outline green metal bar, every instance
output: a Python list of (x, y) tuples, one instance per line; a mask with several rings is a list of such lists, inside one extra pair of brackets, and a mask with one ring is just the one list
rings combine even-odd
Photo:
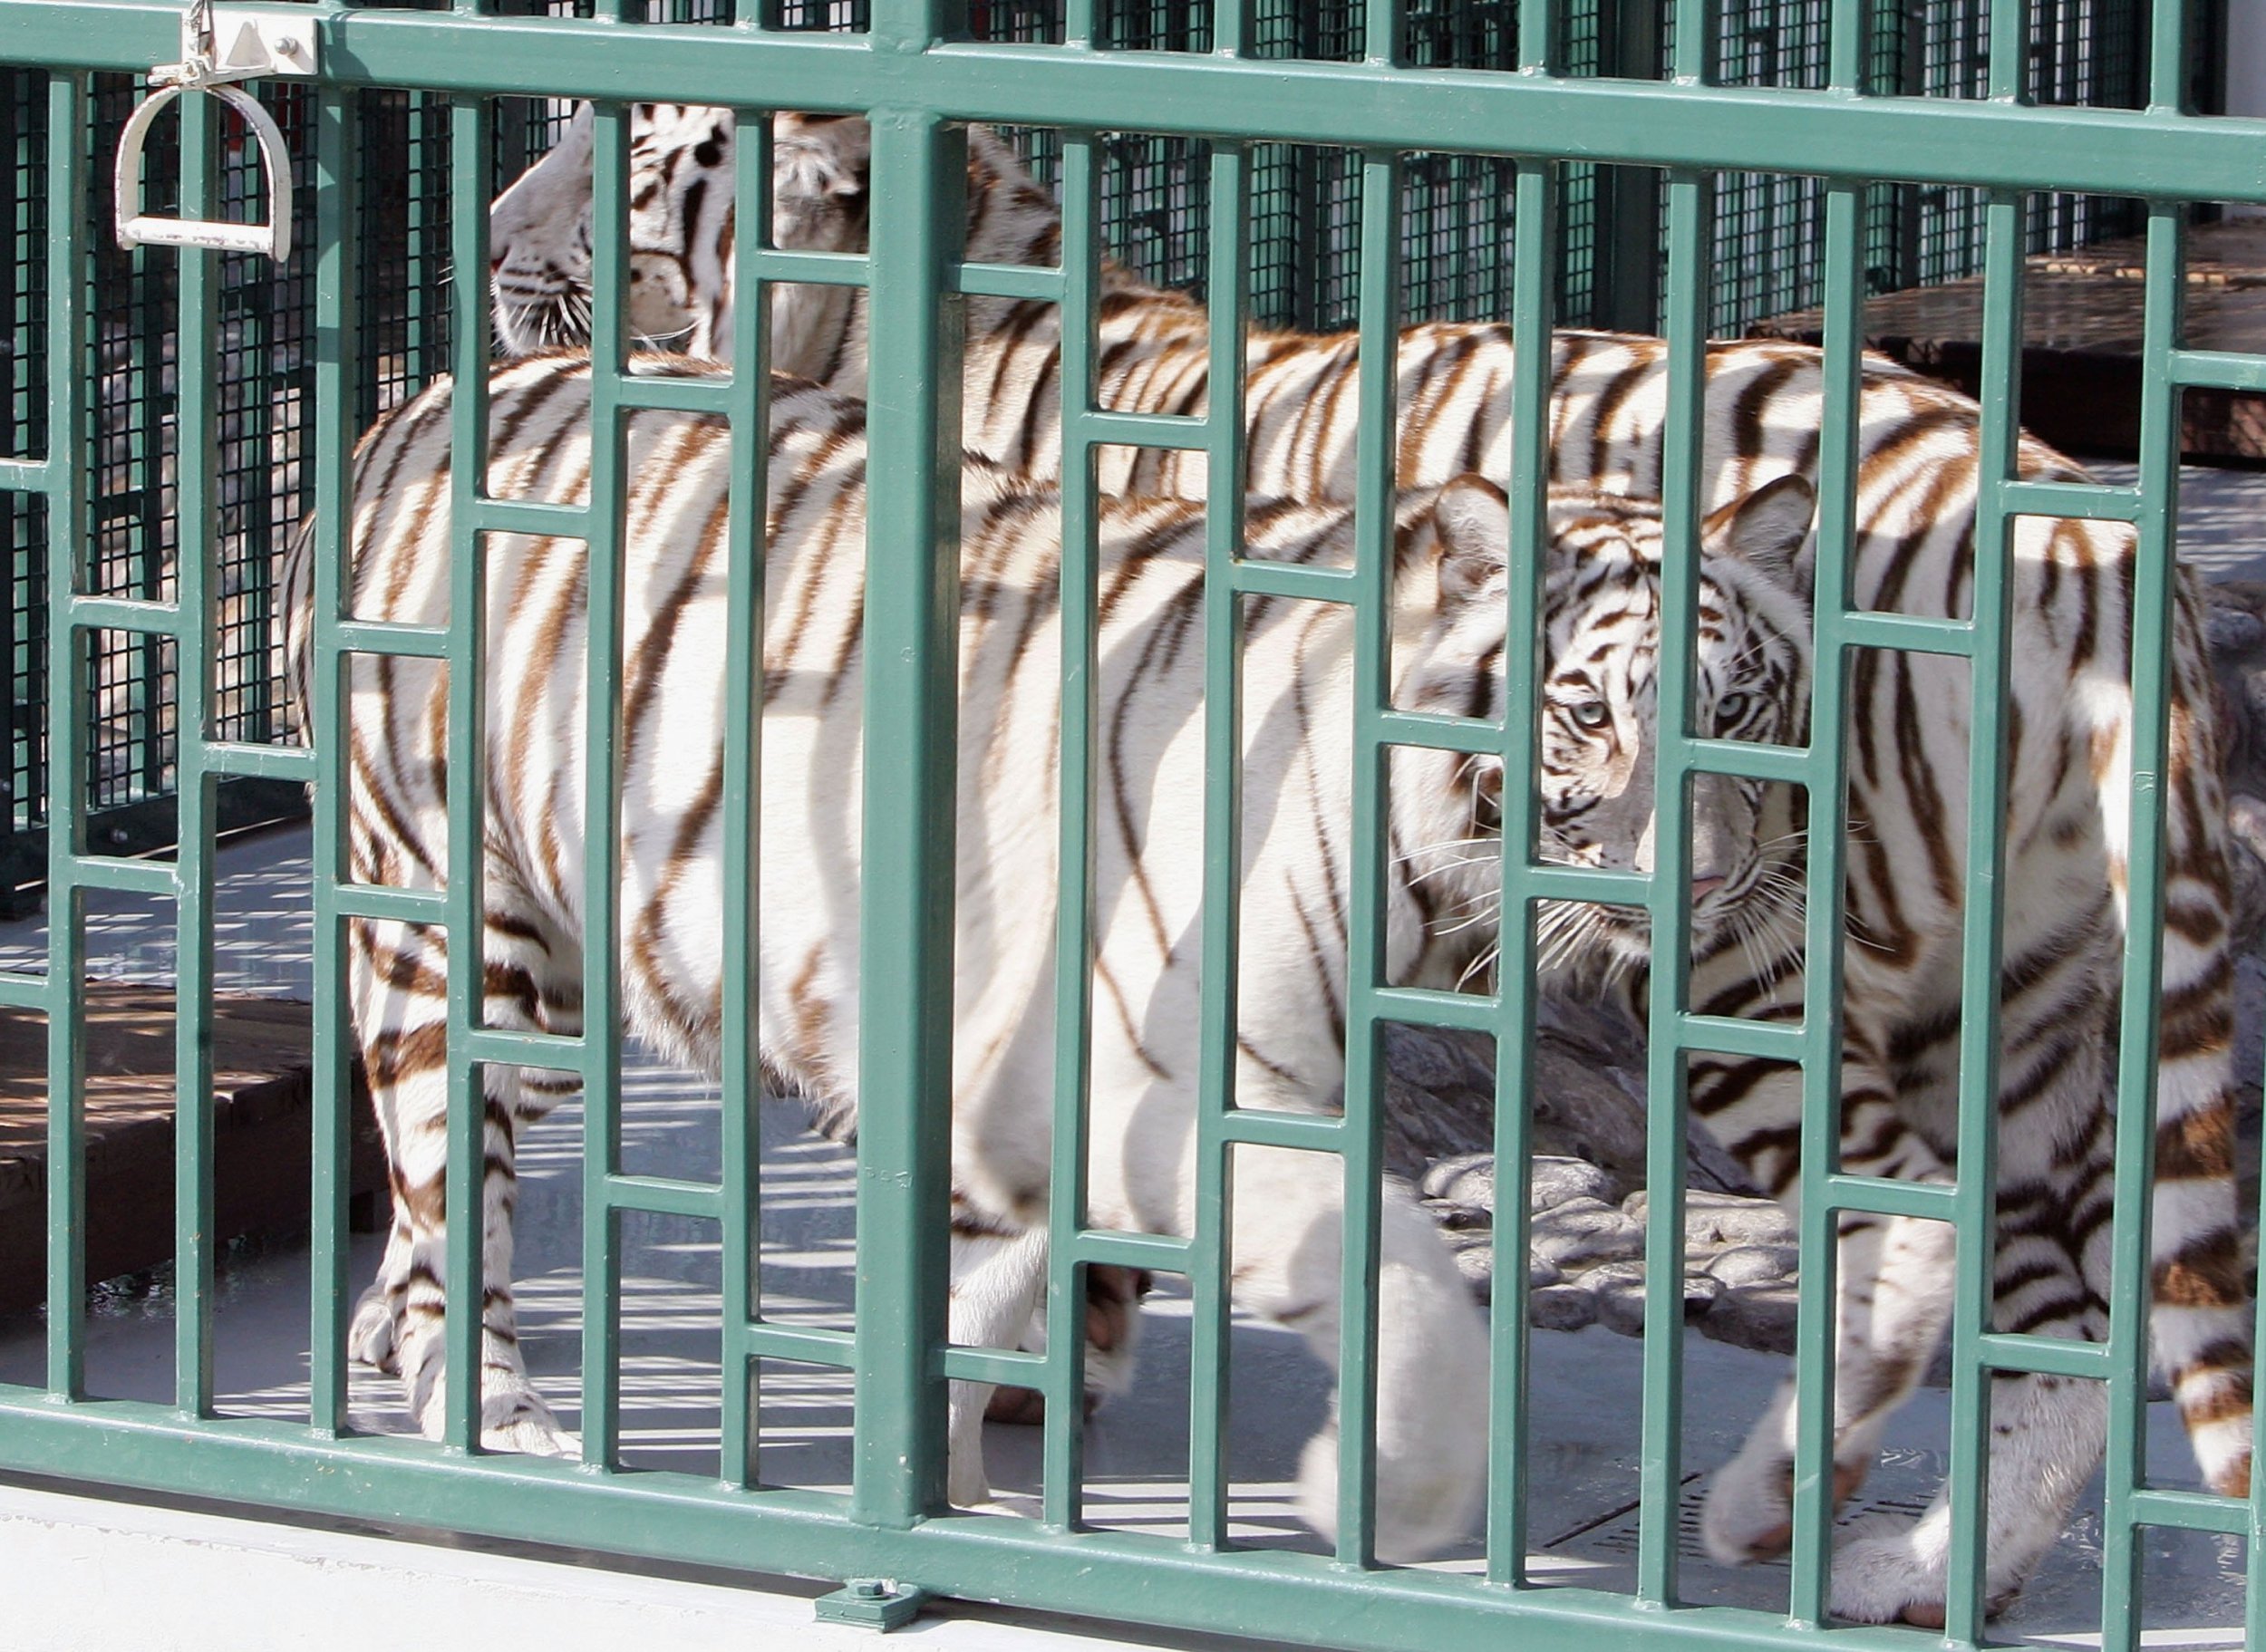
[[(958, 237), (957, 143), (933, 114), (889, 107), (873, 111), (872, 324), (863, 794), (856, 1416), (853, 1518), (863, 1525), (898, 1529), (920, 1520), (943, 1501), (944, 1394), (928, 1356), (944, 1340), (952, 1032), (956, 739), (958, 390), (958, 338), (940, 295), (939, 271)], [(880, 0), (873, 16), (876, 32), (902, 41), (927, 28), (925, 0)]]
[(1506, 738), (1505, 727), (1500, 721), (1421, 711), (1390, 709), (1379, 714), (1375, 721), (1380, 737), (1394, 742), (1477, 755), (1489, 755), (1500, 750)]
[(1878, 612), (1846, 613), (1839, 628), (1845, 646), (1932, 653), (1953, 657), (1971, 656), (1975, 651), (1974, 633), (1969, 622)]
[(253, 745), (233, 741), (210, 741), (205, 746), (205, 765), (215, 775), (306, 782), (316, 779), (317, 767), (313, 753), (284, 747)]
[(75, 883), (81, 889), (99, 889), (169, 898), (177, 894), (178, 885), (172, 865), (154, 860), (128, 860), (99, 855), (83, 855), (77, 857)]
[[(1859, 412), (1863, 382), (1864, 184), (1834, 179), (1826, 190), (1823, 416), (1819, 456), (1814, 644), (1808, 737), (1816, 768), (1806, 785), (1808, 835), (1805, 911), (1798, 1297), (1789, 1620), (1805, 1626), (1825, 1622), (1831, 1551), (1838, 1219), (1828, 1191), (1839, 1165), (1845, 870), (1846, 761), (1844, 741), (1817, 732), (1845, 729), (1848, 654), (1844, 641), (1856, 538)], [(1835, 83), (1854, 84), (1861, 68), (1848, 64), (1862, 34), (1855, 0), (1839, 0), (1834, 17)]]
[(2033, 1336), (1986, 1332), (1978, 1341), (1979, 1357), (1992, 1370), (2025, 1372), (2099, 1380), (2111, 1377), (2111, 1352), (2105, 1345)]
[(49, 981), (44, 974), (34, 975), (12, 971), (0, 971), (0, 1006), (44, 1013), (49, 1000)]
[(625, 379), (616, 391), (616, 405), (625, 410), (676, 411), (699, 414), (728, 415), (731, 408), (731, 392), (729, 382), (720, 379), (699, 379), (647, 377)]
[(1684, 1049), (1794, 1061), (1801, 1059), (1809, 1047), (1801, 1026), (1689, 1013), (1675, 1017), (1676, 1036)]
[[(1531, 865), (1537, 840), (1541, 658), (1539, 622), (1545, 580), (1551, 352), (1530, 347), (1517, 353), (1513, 362), (1511, 475), (1506, 478), (1511, 527), (1505, 595), (1511, 613), (1505, 644), (1506, 718), (1496, 738), (1503, 760), (1499, 947), (1493, 1019), (1496, 1061), (1495, 1136), (1498, 1191), (1494, 1233), (1486, 1576), (1498, 1585), (1526, 1580), (1530, 1338), (1527, 1322), (1535, 1023), (1538, 990)], [(1537, 342), (1553, 336), (1560, 227), (1554, 166), (1522, 159), (1514, 183), (1513, 315), (1516, 337)], [(1521, 7), (1522, 56), (1535, 63), (1548, 52), (1549, 6)]]
[(939, 1350), (935, 1368), (937, 1376), (946, 1379), (1030, 1387), (1039, 1386), (1047, 1377), (1051, 1364), (1047, 1355), (1004, 1349), (951, 1347)]
[(1218, 985), (1204, 993), (1199, 1019), (1194, 1236), (1185, 1266), (1191, 1293), (1189, 1541), (1202, 1551), (1227, 1547), (1226, 1434), (1232, 1379), (1228, 1363), (1235, 1197), (1230, 1126), (1236, 1105), (1244, 840), (1243, 752), (1243, 651), (1247, 609), (1236, 584), (1245, 531), (1246, 427), (1244, 419), (1252, 161), (1247, 146), (1224, 141), (1214, 148), (1210, 178), (1207, 478), (1204, 594), (1205, 722), (1204, 864), (1199, 963), (1200, 979)]
[(2058, 517), (2088, 520), (2130, 522), (2143, 519), (2145, 509), (2141, 489), (2038, 481), (2009, 482), (2001, 491), (2007, 509), (2021, 514)]
[[(423, 1524), (741, 1570), (759, 1553), (765, 1569), (806, 1577), (878, 1576), (1007, 1605), (1073, 1611), (1281, 1644), (1287, 1626), (1328, 1626), (1329, 1638), (1357, 1652), (1438, 1652), (1443, 1646), (1515, 1644), (1545, 1652), (1608, 1644), (1629, 1652), (1814, 1649), (1816, 1638), (1772, 1614), (1732, 1609), (1669, 1615), (1617, 1595), (1570, 1589), (1512, 1591), (1429, 1570), (1351, 1571), (1325, 1557), (1272, 1550), (1222, 1560), (1172, 1539), (1111, 1531), (1082, 1533), (1071, 1543), (1036, 1522), (995, 1515), (935, 1517), (913, 1531), (844, 1520), (841, 1498), (781, 1490), (750, 1497), (699, 1478), (661, 1472), (599, 1477), (552, 1459), (500, 1454), (471, 1464), (392, 1436), (316, 1443), (296, 1425), (242, 1418), (189, 1426), (166, 1409), (123, 1401), (90, 1402), (63, 1414), (32, 1391), (0, 1387), (0, 1418), (23, 1471), (189, 1493), (207, 1493), (218, 1474), (244, 1502), (365, 1520), (373, 1507), (413, 1508)], [(1856, 1652), (1910, 1652), (1908, 1630), (1841, 1628), (1834, 1641)]]
[(315, 97), (316, 242), (314, 256), (316, 344), (311, 434), (315, 636), (309, 705), (300, 707), (303, 741), (313, 748), (318, 771), (311, 794), (314, 920), (310, 937), (313, 968), (310, 1251), (310, 1421), (317, 1435), (336, 1435), (347, 1425), (348, 1385), (345, 1340), (350, 1316), (348, 1205), (351, 1189), (351, 1106), (349, 1067), (354, 1042), (347, 1017), (344, 915), (339, 897), (346, 869), (345, 836), (348, 774), (338, 633), (349, 576), (355, 358), (359, 185), (353, 143), (360, 124), (357, 95), (325, 88)]
[(859, 286), (867, 285), (868, 260), (866, 255), (780, 249), (766, 246), (750, 248), (754, 274), (764, 282)]
[[(46, 1371), (46, 1388), (60, 1398), (76, 1399), (84, 1393), (86, 1164), (84, 1103), (84, 913), (87, 749), (81, 720), (89, 703), (87, 642), (69, 621), (74, 595), (88, 583), (88, 480), (79, 456), (87, 451), (87, 379), (66, 365), (87, 360), (86, 256), (67, 206), (50, 222), (46, 262), (47, 440), (53, 481), (46, 492), (50, 617), (47, 665), (48, 855)], [(47, 169), (51, 201), (73, 204), (87, 198), (84, 135), (89, 119), (86, 77), (57, 72), (48, 83)]]
[(58, 469), (43, 459), (0, 459), (0, 491), (45, 492), (51, 488)]
[(82, 629), (105, 629), (129, 631), (142, 634), (178, 637), (185, 623), (179, 603), (108, 596), (82, 595), (72, 598), (65, 612), (68, 623)]
[(1202, 1257), (1200, 1242), (1169, 1236), (1103, 1230), (1089, 1230), (1078, 1235), (1073, 1244), (1079, 1260), (1089, 1264), (1107, 1263), (1130, 1268), (1177, 1273), (1191, 1273), (1194, 1260)]
[(334, 890), (333, 905), (341, 917), (354, 917), (421, 924), (444, 924), (448, 908), (445, 895), (437, 892), (392, 889), (384, 886), (342, 884)]
[[(724, 1304), (721, 1474), (727, 1486), (753, 1483), (759, 1439), (753, 1341), (747, 1332), (760, 1313), (760, 1143), (754, 1118), (764, 1091), (760, 1043), (760, 788), (770, 441), (769, 294), (753, 265), (760, 237), (735, 237), (731, 488), (725, 536), (726, 618), (725, 703), (742, 711), (724, 720), (721, 1120), (721, 1160), (724, 1184), (721, 1294)], [(769, 119), (735, 115), (736, 200), (768, 225), (772, 158)]]
[(2016, 475), (2023, 255), (2020, 200), (2000, 193), (1987, 205), (1985, 307), (1972, 595), (1974, 623), (1959, 1073), (1956, 1222), (1958, 1238), (1952, 1333), (1952, 1406), (1950, 1483), (1953, 1518), (1948, 1576), (1946, 1636), (1973, 1641), (1982, 1629), (1983, 1551), (1988, 1526), (1988, 1473), (1990, 1398), (1978, 1343), (1991, 1326), (1995, 1248), (1997, 1116), (2007, 722), (2013, 517), (1999, 497), (2000, 485)]
[[(1641, 1509), (1636, 1591), (1639, 1599), (1661, 1607), (1675, 1603), (1681, 1473), (1683, 1211), (1688, 1062), (1676, 1033), (1687, 1002), (1690, 954), (1689, 783), (1701, 495), (1700, 454), (1709, 297), (1709, 184), (1700, 175), (1678, 171), (1668, 181), (1667, 332), (1669, 358), (1661, 490), (1665, 563), (1662, 568), (1655, 787), (1655, 853), (1647, 898), (1652, 938), (1647, 1097), (1646, 1334), (1643, 1340), (1643, 1420), (1639, 1467)], [(1686, 26), (1679, 31), (1678, 72), (1687, 72)]]
[[(176, 594), (182, 618), (176, 642), (178, 844), (174, 865), (176, 915), (174, 1260), (174, 1385), (176, 1402), (187, 1415), (207, 1416), (213, 1411), (214, 1106), (211, 1038), (214, 900), (213, 837), (214, 778), (205, 769), (201, 749), (212, 723), (215, 569), (218, 557), (217, 329), (220, 270), (217, 253), (184, 247), (178, 252)], [(181, 100), (180, 209), (189, 219), (218, 217), (216, 101), (199, 97)]]
[(1825, 1180), (1821, 1198), (1835, 1211), (1903, 1216), (1922, 1220), (1953, 1221), (1957, 1213), (1957, 1192), (1952, 1186), (1934, 1183), (1905, 1183), (1879, 1178), (1837, 1174)]
[[(1222, 1138), (1237, 1145), (1343, 1153), (1357, 1150), (1353, 1144), (1361, 1130), (1344, 1118), (1239, 1107), (1228, 1113), (1221, 1126)], [(1373, 1017), (1353, 1018), (1373, 1025)], [(1349, 1040), (1352, 1038), (1353, 1028), (1349, 1024)]]
[(605, 1179), (603, 1202), (614, 1211), (632, 1211), (680, 1215), (712, 1221), (721, 1220), (725, 1204), (722, 1187), (672, 1178), (615, 1173)]
[(1208, 427), (1206, 420), (1182, 415), (1113, 411), (1089, 411), (1081, 416), (1080, 424), (1087, 438), (1093, 442), (1196, 450), (1206, 446)]
[[(453, 370), (450, 489), (452, 555), (450, 580), (446, 758), (448, 766), (446, 887), (448, 1086), (444, 1353), (447, 1405), (441, 1421), (442, 1444), (460, 1454), (480, 1449), (482, 1309), (486, 1286), (482, 1226), (487, 1146), (485, 1072), (472, 1058), (466, 1040), (484, 1020), (483, 935), (487, 701), (484, 664), (487, 618), (486, 537), (476, 525), (478, 503), (486, 492), (488, 420), (487, 315), (480, 282), (460, 279), (450, 287)], [(483, 198), (493, 111), (484, 99), (458, 101), (450, 110), (452, 197), (460, 203)], [(450, 240), (454, 267), (470, 272), (487, 268), (485, 213), (457, 212)]]
[[(2131, 1498), (2146, 1482), (2145, 1434), (2149, 1374), (2148, 1313), (2154, 1290), (2151, 1243), (2164, 934), (2164, 787), (2170, 756), (2169, 725), (2181, 451), (2180, 392), (2159, 370), (2184, 333), (2185, 206), (2152, 203), (2147, 235), (2138, 492), (2141, 502), (2132, 586), (2131, 686), (2134, 699), (2125, 901), (2125, 941), (2119, 1010), (2108, 1341), (2100, 1352), (2108, 1390), (2102, 1558), (2104, 1648), (2138, 1647), (2143, 1553)], [(2184, 61), (2184, 43), (2174, 34), (2174, 63)]]
[[(575, 18), (450, 17), (421, 12), (353, 8), (333, 3), (286, 7), (291, 19), (316, 31), (332, 79), (349, 84), (411, 85), (502, 95), (673, 99), (695, 83), (715, 102), (765, 108), (790, 83), (799, 108), (859, 111), (888, 100), (952, 111), (954, 119), (1452, 152), (1567, 154), (1607, 163), (1781, 171), (1791, 154), (1819, 174), (1868, 175), (1892, 154), (1900, 178), (1914, 182), (2241, 201), (2266, 200), (2255, 157), (2266, 144), (2266, 121), (1914, 97), (1850, 98), (1833, 91), (1501, 74), (1497, 70), (1427, 69), (1420, 76), (1365, 63), (1271, 59), (1262, 68), (1205, 53), (1070, 52), (1055, 46), (962, 41), (895, 48), (882, 29), (865, 34), (738, 33), (725, 53), (707, 25), (627, 28)], [(48, 0), (11, 23), (11, 58), (132, 72), (178, 54), (179, 10), (164, 0)], [(1444, 122), (1442, 109), (1469, 112)]]
[(1807, 784), (1815, 772), (1818, 752), (1815, 749), (1804, 749), (1706, 738), (1694, 738), (1689, 749), (1693, 770), (1794, 785)]
[[(2208, 1493), (2150, 1488), (2134, 1491), (2127, 1502), (2132, 1519), (2140, 1525), (2242, 1536), (2255, 1543), (2258, 1532), (2247, 1508), (2241, 1502)], [(2246, 1624), (2255, 1623), (2256, 1607), (2246, 1599)]]
[(1062, 271), (1041, 267), (964, 262), (947, 271), (946, 290), (968, 295), (986, 295), (1057, 303), (1063, 302), (1066, 277)]
[(338, 652), (389, 653), (402, 657), (448, 659), (453, 633), (449, 629), (372, 621), (340, 621), (330, 630)]
[[(1392, 700), (1392, 625), (1395, 602), (1401, 169), (1397, 153), (1374, 150), (1361, 157), (1361, 235), (1357, 300), (1358, 327), (1352, 685), (1353, 756), (1344, 994), (1348, 1005), (1363, 1005), (1387, 982), (1385, 948), (1390, 753), (1372, 720)], [(1337, 1553), (1341, 1561), (1361, 1567), (1374, 1564), (1379, 1283), (1381, 1264), (1383, 1068), (1380, 1025), (1371, 1015), (1347, 1017), (1342, 1117), (1329, 1122), (1342, 1155), (1344, 1236), (1341, 1261)], [(1371, 61), (1391, 62), (1399, 53), (1399, 6), (1387, 0), (1369, 0), (1367, 49)], [(1237, 1135), (1259, 1119), (1254, 1113), (1238, 1113), (1229, 1123)]]
[(1071, 133), (1063, 138), (1060, 394), (1066, 435), (1060, 507), (1060, 684), (1054, 1072), (1047, 1302), (1049, 1332), (1041, 1491), (1045, 1521), (1064, 1531), (1077, 1528), (1082, 1512), (1085, 1337), (1070, 1329), (1084, 1325), (1086, 1281), (1073, 1239), (1087, 1224), (1093, 991), (1096, 748), (1099, 704), (1099, 563), (1096, 455), (1084, 422), (1094, 403), (1099, 251), (1097, 235), (1099, 179), (1091, 136)]
[(751, 1322), (734, 1328), (745, 1338), (751, 1357), (776, 1357), (849, 1370), (854, 1363), (854, 1338), (847, 1332), (770, 1322)]
[(468, 527), (479, 533), (510, 533), (580, 540), (590, 532), (595, 513), (585, 509), (522, 501), (481, 498), (472, 501), (469, 508)]
[(609, 296), (592, 304), (590, 500), (585, 534), (589, 571), (586, 659), (583, 913), (583, 1241), (582, 1454), (586, 1465), (610, 1469), (617, 1462), (620, 1377), (621, 1232), (609, 1186), (619, 1166), (621, 1087), (620, 891), (625, 522), (628, 424), (621, 407), (622, 367), (626, 349), (629, 111), (618, 104), (594, 105), (592, 260), (593, 293)]
[(1293, 600), (1322, 601), (1346, 604), (1357, 602), (1361, 582), (1352, 569), (1317, 567), (1258, 559), (1238, 560), (1232, 572), (1228, 589), (1239, 594), (1276, 596)]
[(2266, 357), (2190, 349), (2174, 349), (2166, 357), (2165, 375), (2169, 382), (2182, 388), (2220, 389), (2266, 392)]
[(1866, 84), (1867, 20), (1874, 0), (1828, 0), (1827, 79), (1829, 88), (1845, 94), (1862, 93)]

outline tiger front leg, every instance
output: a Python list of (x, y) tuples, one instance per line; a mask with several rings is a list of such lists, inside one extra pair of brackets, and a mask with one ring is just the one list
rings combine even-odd
[[(1853, 1213), (1840, 1222), (1836, 1251), (1834, 1501), (1836, 1505), (1860, 1488), (1875, 1460), (1885, 1422), (1921, 1377), (1948, 1322), (1953, 1235), (1944, 1223)], [(1793, 1383), (1787, 1381), (1737, 1455), (1713, 1476), (1702, 1513), (1701, 1535), (1711, 1556), (1732, 1565), (1782, 1554), (1790, 1543), (1796, 1419)], [(1801, 1085), (1799, 1068), (1763, 1061), (1695, 1061), (1692, 1080), (1693, 1106), (1756, 1180), (1791, 1203), (1797, 1183)], [(1893, 1091), (1869, 1063), (1852, 1058), (1844, 1063), (1842, 1169), (1852, 1174), (1939, 1183), (1951, 1180), (1940, 1158), (1898, 1118)]]
[[(413, 1419), (427, 1437), (441, 1438), (448, 1411), (445, 1369), (449, 1054), (445, 1017), (446, 957), (438, 934), (397, 924), (369, 924), (357, 934), (353, 959), (353, 994), (372, 1097), (386, 1145), (397, 1232), (375, 1284), (354, 1319), (360, 1348), (390, 1352)], [(572, 1456), (578, 1447), (528, 1380), (520, 1354), (511, 1289), (516, 1172), (515, 1125), (527, 1108), (517, 1070), (489, 1068), (485, 1075), (483, 1159), (482, 1444), (491, 1450)], [(530, 1021), (532, 1006), (520, 995), (490, 992), (485, 1017), (492, 1026)]]

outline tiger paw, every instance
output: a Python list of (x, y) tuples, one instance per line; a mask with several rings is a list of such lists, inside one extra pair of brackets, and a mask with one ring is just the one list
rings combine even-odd
[(400, 1304), (382, 1278), (365, 1290), (356, 1305), (346, 1337), (349, 1358), (389, 1375), (400, 1375), (398, 1359)]

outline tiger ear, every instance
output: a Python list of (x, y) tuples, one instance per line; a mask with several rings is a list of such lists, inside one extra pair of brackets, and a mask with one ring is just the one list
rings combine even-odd
[(1702, 526), (1702, 544), (1711, 552), (1742, 560), (1774, 581), (1806, 597), (1812, 586), (1812, 559), (1806, 552), (1816, 503), (1814, 487), (1802, 476), (1787, 474), (1710, 513)]
[(1491, 481), (1476, 474), (1466, 474), (1444, 485), (1432, 510), (1437, 536), (1439, 594), (1442, 605), (1468, 599), (1506, 569), (1510, 528), (1507, 495)]

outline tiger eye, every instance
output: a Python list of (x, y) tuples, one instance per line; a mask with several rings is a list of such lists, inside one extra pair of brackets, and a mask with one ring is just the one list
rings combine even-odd
[(1578, 726), (1593, 731), (1605, 728), (1611, 721), (1611, 711), (1603, 701), (1593, 700), (1572, 708), (1572, 716)]

